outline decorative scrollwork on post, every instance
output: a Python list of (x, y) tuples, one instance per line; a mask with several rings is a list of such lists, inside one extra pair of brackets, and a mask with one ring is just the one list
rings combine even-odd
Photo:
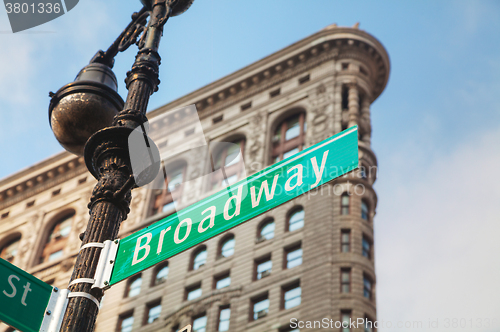
[[(118, 51), (122, 52), (129, 48), (133, 44), (137, 44), (140, 50), (143, 46), (146, 33), (143, 33), (146, 29), (147, 19), (151, 12), (145, 12), (141, 14), (135, 12), (132, 16), (132, 22), (127, 27), (124, 31), (123, 35), (118, 45)], [(137, 39), (142, 32), (141, 40), (137, 41)]]

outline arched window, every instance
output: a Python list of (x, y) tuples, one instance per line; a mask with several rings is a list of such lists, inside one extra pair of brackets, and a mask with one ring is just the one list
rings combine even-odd
[(296, 210), (292, 213), (291, 213), (289, 218), (288, 221), (288, 231), (291, 232), (301, 228), (304, 226), (304, 211), (301, 207), (300, 209)]
[(259, 234), (257, 240), (257, 242), (259, 242), (267, 240), (274, 238), (275, 226), (274, 220), (271, 219), (262, 223), (259, 229)]
[(165, 189), (157, 193), (154, 198), (152, 211), (151, 215), (163, 212), (175, 212), (175, 209), (178, 203), (176, 199), (178, 199), (181, 195), (183, 187), (183, 180), (185, 176), (186, 163), (181, 163), (174, 167), (168, 167), (163, 169), (164, 173), (162, 174), (166, 174), (165, 185)]
[(216, 144), (215, 148), (216, 154), (212, 161), (212, 168), (211, 185), (210, 189), (212, 190), (230, 185), (242, 179), (244, 175), (244, 167), (243, 154), (245, 142), (245, 139), (240, 139), (230, 143), (222, 142)]
[(348, 193), (343, 193), (341, 197), (341, 214), (343, 215), (347, 215), (349, 214), (350, 206), (350, 198)]
[(285, 159), (297, 153), (303, 149), (305, 138), (306, 126), (305, 113), (303, 112), (291, 116), (286, 119), (277, 126), (273, 135), (272, 143), (272, 161), (275, 162)]
[(143, 276), (139, 275), (129, 281), (127, 285), (126, 294), (125, 292), (125, 297), (132, 297), (137, 295), (140, 293), (142, 282), (142, 277)]
[(152, 285), (154, 286), (162, 283), (166, 281), (168, 276), (169, 270), (169, 268), (168, 263), (164, 263), (157, 268), (155, 270), (154, 279)]
[(12, 262), (18, 251), (20, 241), (21, 237), (19, 236), (6, 243), (0, 250), (0, 258), (12, 263)]
[(207, 253), (206, 246), (205, 248), (204, 246), (194, 252), (192, 258), (191, 270), (196, 270), (200, 268), (204, 265), (205, 265), (207, 257)]
[(220, 257), (228, 257), (233, 255), (234, 254), (235, 240), (234, 235), (230, 235), (230, 236), (224, 238), (220, 246)]
[(361, 203), (361, 215), (362, 219), (367, 220), (368, 220), (369, 216), (369, 210), (367, 202), (364, 200), (362, 200)]
[(71, 231), (72, 224), (75, 213), (76, 212), (72, 211), (59, 219), (52, 227), (46, 239), (42, 252), (40, 259), (40, 263), (52, 261), (61, 258), (63, 255), (64, 248), (66, 247), (69, 235)]

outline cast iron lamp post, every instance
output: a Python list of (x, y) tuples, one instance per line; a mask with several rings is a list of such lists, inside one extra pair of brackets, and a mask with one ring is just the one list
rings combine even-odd
[[(151, 153), (157, 155), (158, 150), (154, 143), (147, 137), (144, 127), (147, 120), (145, 115), (150, 95), (158, 90), (160, 57), (158, 53), (158, 48), (164, 25), (170, 16), (179, 15), (188, 9), (194, 0), (141, 0), (144, 6), (139, 12), (133, 14), (131, 22), (107, 51), (98, 51), (89, 64), (80, 71), (75, 81), (66, 85), (55, 93), (50, 93), (49, 117), (52, 129), (57, 139), (67, 151), (84, 156), (87, 168), (98, 181), (93, 190), (89, 205), (90, 219), (85, 232), (80, 235), (82, 246), (78, 255), (68, 289), (76, 296), (69, 298), (68, 308), (63, 319), (61, 331), (85, 332), (94, 331), (98, 310), (98, 303), (103, 295), (103, 291), (97, 288), (91, 289), (92, 281), (97, 265), (101, 248), (93, 245), (116, 239), (120, 225), (130, 211), (131, 190), (135, 187), (147, 184), (155, 178), (159, 169), (159, 163), (150, 158)], [(112, 70), (115, 55), (135, 43), (139, 49), (134, 63), (125, 80), (128, 93), (125, 103), (118, 94), (116, 78)], [(134, 177), (129, 154), (128, 141), (129, 134), (137, 127), (142, 127), (146, 148), (143, 152), (147, 164), (140, 175)]]

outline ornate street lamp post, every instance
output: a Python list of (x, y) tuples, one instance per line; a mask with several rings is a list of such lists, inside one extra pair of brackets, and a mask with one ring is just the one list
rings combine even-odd
[[(155, 145), (147, 136), (144, 127), (147, 120), (145, 116), (150, 94), (158, 90), (160, 57), (158, 53), (158, 48), (164, 25), (170, 16), (179, 15), (188, 9), (194, 0), (141, 0), (144, 6), (139, 12), (133, 14), (131, 22), (106, 52), (99, 51), (85, 68), (81, 70), (74, 82), (66, 85), (54, 94), (50, 94), (49, 116), (52, 129), (57, 139), (66, 150), (79, 155), (84, 155), (86, 166), (98, 182), (93, 190), (89, 205), (90, 219), (85, 232), (80, 235), (82, 243), (69, 284), (70, 297), (67, 310), (62, 323), (61, 331), (85, 332), (94, 330), (98, 311), (98, 304), (103, 295), (103, 291), (97, 288), (91, 289), (101, 249), (100, 244), (107, 240), (116, 240), (121, 222), (128, 216), (132, 188), (149, 183), (154, 179), (159, 169), (158, 158), (147, 158), (152, 155), (157, 155), (158, 151)], [(118, 94), (116, 78), (112, 70), (115, 55), (135, 43), (139, 49), (134, 63), (125, 80), (128, 93), (125, 103)], [(146, 147), (142, 153), (147, 161), (140, 176), (133, 174), (129, 153), (128, 142), (129, 135), (136, 127), (142, 127)]]

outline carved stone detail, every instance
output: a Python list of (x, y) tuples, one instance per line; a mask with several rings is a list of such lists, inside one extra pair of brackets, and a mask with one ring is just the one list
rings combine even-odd
[(265, 111), (261, 111), (256, 114), (250, 119), (250, 130), (251, 135), (247, 138), (247, 142), (248, 152), (246, 153), (247, 157), (245, 161), (247, 173), (247, 176), (253, 173), (258, 169), (261, 169), (265, 161), (264, 153), (264, 149), (266, 136), (266, 120), (267, 114)]
[[(36, 238), (40, 233), (40, 228), (42, 220), (43, 213), (40, 212), (32, 216), (25, 226), (25, 230), (21, 238), (21, 242), (19, 248), (17, 260), (21, 266), (25, 267), (29, 267), (29, 255), (26, 254), (35, 247)], [(33, 230), (39, 230), (37, 231)]]
[(308, 117), (307, 122), (311, 124), (308, 128), (307, 136), (308, 138), (308, 146), (319, 142), (334, 134), (333, 123), (334, 112), (333, 108), (334, 94), (334, 88), (333, 84), (328, 84), (326, 85), (322, 83), (315, 88), (310, 90), (308, 94), (308, 100), (312, 108), (308, 113)]

